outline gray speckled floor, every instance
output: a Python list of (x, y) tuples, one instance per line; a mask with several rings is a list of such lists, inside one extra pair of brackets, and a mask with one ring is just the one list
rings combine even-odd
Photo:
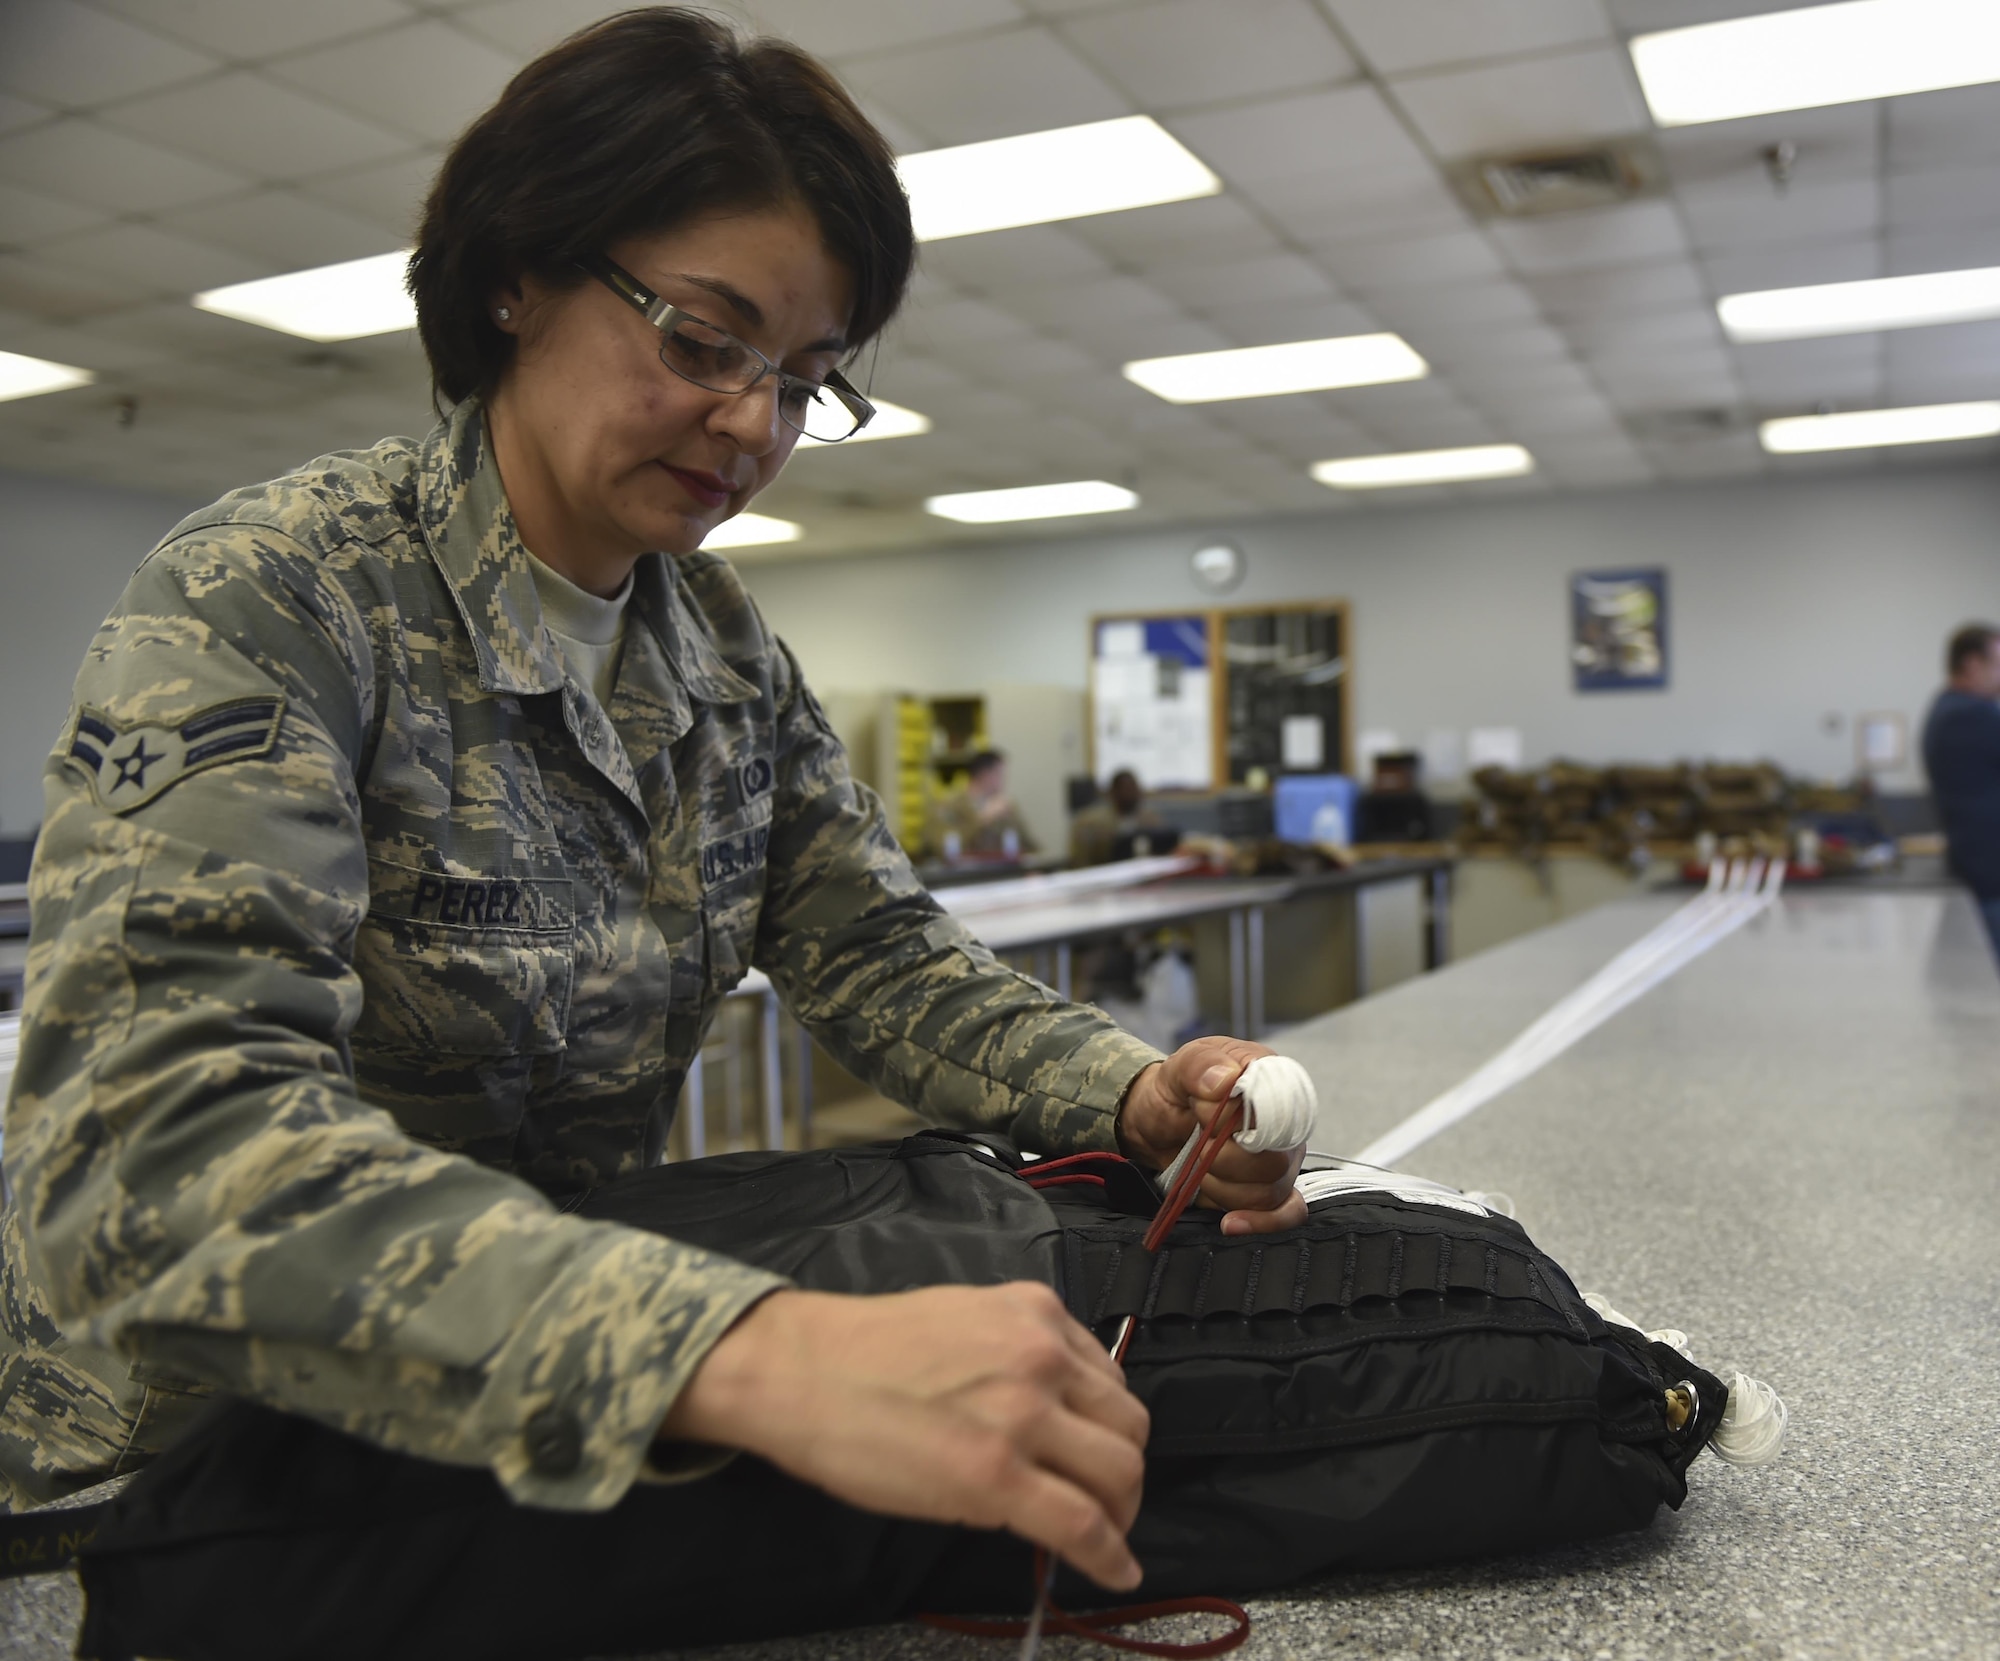
[[(1792, 1407), (1793, 1439), (1778, 1466), (1747, 1473), (1702, 1460), (1688, 1505), (1644, 1534), (1583, 1548), (1419, 1573), (1351, 1575), (1251, 1606), (1257, 1627), (1243, 1657), (1689, 1660), (2000, 1657), (2000, 1473), (1991, 1428), (2000, 1416), (2000, 1258), (1989, 1225), (2000, 1216), (2000, 984), (1970, 905), (1955, 893), (1797, 893), (1537, 1076), (1411, 1157), (1409, 1168), (1459, 1185), (1511, 1192), (1529, 1229), (1584, 1284), (1647, 1323), (1685, 1327), (1699, 1358), (1736, 1365), (1775, 1384)], [(1355, 1149), (1464, 1074), (1671, 908), (1672, 900), (1614, 904), (1296, 1030), (1280, 1045), (1312, 1067), (1324, 1102), (1320, 1148)], [(1006, 1647), (901, 1627), (703, 1652), (717, 1661), (1006, 1660)], [(50, 1661), (66, 1652), (75, 1594), (64, 1582), (0, 1585), (0, 1659)], [(1051, 1659), (1104, 1653), (1062, 1639), (1044, 1649)]]

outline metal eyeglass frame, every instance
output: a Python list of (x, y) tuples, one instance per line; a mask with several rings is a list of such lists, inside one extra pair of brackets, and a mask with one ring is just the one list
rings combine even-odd
[[(746, 341), (698, 316), (671, 305), (608, 258), (600, 256), (593, 260), (578, 260), (578, 265), (639, 312), (662, 336), (660, 355), (663, 365), (684, 380), (708, 390), (732, 394), (745, 394), (774, 375), (778, 382), (777, 408), (781, 421), (804, 436), (805, 427), (787, 417), (784, 396), (788, 386), (795, 385), (815, 393), (830, 392), (854, 419), (854, 427), (837, 439), (814, 438), (819, 443), (839, 443), (865, 428), (877, 412), (871, 401), (836, 371), (830, 371), (822, 383), (784, 370)], [(694, 379), (667, 358), (667, 339), (681, 321), (692, 323), (734, 342), (762, 368), (742, 387), (715, 387)]]

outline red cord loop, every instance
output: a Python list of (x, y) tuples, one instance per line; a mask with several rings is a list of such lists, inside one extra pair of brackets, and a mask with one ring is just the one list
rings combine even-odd
[[(1212, 1596), (1192, 1596), (1071, 1615), (1049, 1599), (1041, 1631), (1083, 1637), (1115, 1650), (1182, 1661), (1196, 1661), (1232, 1652), (1247, 1640), (1252, 1626), (1246, 1611), (1230, 1600)], [(1190, 1205), (1242, 1120), (1243, 1102), (1232, 1098), (1206, 1127), (1150, 1225), (1142, 1243), (1146, 1253), (1156, 1252)], [(1184, 1642), (1129, 1638), (1114, 1629), (1149, 1619), (1194, 1612), (1224, 1615), (1233, 1623), (1230, 1630), (1214, 1638)], [(1029, 1622), (924, 1614), (918, 1619), (934, 1628), (971, 1636), (1017, 1640), (1027, 1634)], [(1047, 1162), (1025, 1173), (1036, 1188), (1089, 1183), (1104, 1186), (1101, 1178), (1075, 1173), (1053, 1174), (1061, 1166), (1093, 1156), (1085, 1155)], [(1133, 1325), (1127, 1320), (1112, 1356), (1120, 1362)], [(1044, 1551), (1035, 1553), (1037, 1587), (1043, 1586)]]

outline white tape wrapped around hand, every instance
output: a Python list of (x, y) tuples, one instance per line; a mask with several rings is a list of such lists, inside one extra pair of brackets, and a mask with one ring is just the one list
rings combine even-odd
[(1232, 1093), (1245, 1099), (1244, 1122), (1233, 1139), (1249, 1152), (1286, 1151), (1306, 1144), (1317, 1124), (1317, 1096), (1309, 1075), (1301, 1064), (1288, 1057), (1270, 1055), (1257, 1058), (1245, 1069)]

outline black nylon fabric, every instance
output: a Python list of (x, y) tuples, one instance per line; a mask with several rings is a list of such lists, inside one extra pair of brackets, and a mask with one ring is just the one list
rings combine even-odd
[[(1107, 1342), (1125, 1313), (1138, 1315), (1127, 1378), (1153, 1415), (1145, 1504), (1131, 1540), (1148, 1576), (1138, 1597), (1269, 1590), (1336, 1568), (1416, 1564), (1519, 1550), (1640, 1527), (1685, 1496), (1684, 1470), (1712, 1433), (1726, 1399), (1719, 1381), (1585, 1309), (1566, 1276), (1512, 1221), (1371, 1196), (1323, 1202), (1289, 1235), (1226, 1239), (1211, 1217), (1189, 1216), (1153, 1261), (1137, 1248), (1145, 1220), (1119, 1212), (1088, 1183), (1032, 1190), (1004, 1146), (933, 1133), (896, 1144), (802, 1155), (741, 1155), (662, 1168), (585, 1196), (576, 1208), (733, 1253), (823, 1290), (882, 1291), (927, 1284), (1042, 1278)], [(1031, 1593), (1028, 1548), (1009, 1536), (896, 1521), (856, 1511), (748, 1456), (690, 1485), (638, 1485), (611, 1511), (576, 1515), (513, 1506), (487, 1472), (407, 1459), (300, 1419), (225, 1403), (118, 1497), (80, 1561), (89, 1605), (79, 1656), (184, 1661), (430, 1661), (442, 1655), (525, 1661), (626, 1653), (882, 1621), (918, 1611), (1020, 1610)], [(1695, 1382), (1701, 1411), (1679, 1434), (1667, 1430), (1663, 1390), (1683, 1378)], [(1085, 1607), (1103, 1595), (1066, 1576), (1057, 1595)]]

